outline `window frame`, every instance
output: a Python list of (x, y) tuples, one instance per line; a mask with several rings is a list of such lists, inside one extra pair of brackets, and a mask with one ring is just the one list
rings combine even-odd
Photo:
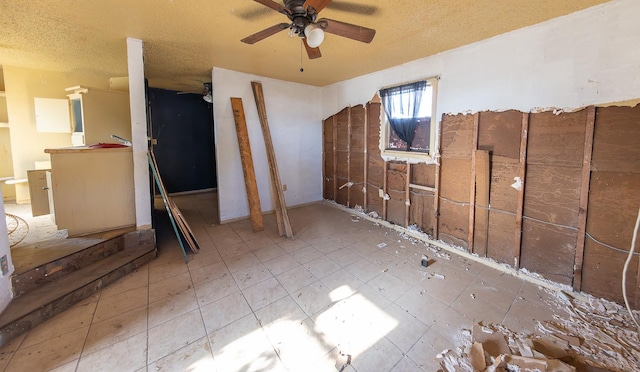
[[(381, 107), (380, 114), (380, 140), (379, 147), (382, 157), (387, 161), (400, 160), (412, 162), (422, 162), (430, 164), (437, 162), (438, 131), (439, 133), (440, 120), (437, 109), (437, 97), (439, 76), (431, 77), (419, 79), (381, 88), (382, 89), (408, 84), (419, 81), (426, 81), (432, 88), (432, 107), (430, 129), (429, 148), (429, 152), (421, 152), (392, 149), (388, 149), (389, 139), (391, 128), (385, 112), (384, 107)], [(381, 106), (385, 105), (380, 97)]]

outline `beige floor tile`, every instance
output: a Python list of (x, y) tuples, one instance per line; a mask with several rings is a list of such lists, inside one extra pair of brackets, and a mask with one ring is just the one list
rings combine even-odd
[(215, 365), (207, 336), (200, 339), (182, 348), (177, 350), (150, 364), (148, 370), (156, 372), (191, 371), (196, 372), (203, 371), (215, 371)]
[(52, 339), (17, 350), (10, 362), (5, 371), (15, 371), (20, 372), (27, 371), (50, 370), (62, 366), (79, 358), (85, 338), (90, 327), (87, 326), (64, 334)]
[(129, 274), (104, 288), (102, 291), (101, 297), (107, 297), (124, 292), (147, 285), (149, 282), (149, 276), (148, 265), (139, 268), (133, 273)]
[(288, 254), (285, 254), (276, 258), (264, 261), (264, 265), (268, 268), (273, 275), (278, 275), (285, 272), (290, 270), (301, 265)]
[(254, 312), (260, 324), (264, 327), (281, 320), (290, 320), (299, 322), (307, 318), (306, 314), (304, 312), (299, 306), (290, 296), (286, 296)]
[(216, 249), (209, 252), (203, 251), (202, 249), (198, 254), (194, 254), (190, 255), (190, 259), (188, 265), (189, 269), (193, 270), (219, 263), (223, 261), (222, 257), (220, 255)]
[(315, 277), (320, 279), (332, 273), (341, 269), (341, 266), (337, 264), (329, 258), (323, 256), (312, 260), (302, 265), (309, 270)]
[(352, 359), (352, 364), (357, 371), (389, 371), (402, 359), (403, 355), (402, 351), (395, 346), (395, 345), (385, 338), (382, 338), (376, 342), (370, 347)]
[(258, 283), (262, 281), (272, 277), (272, 275), (266, 267), (262, 263), (258, 263), (258, 264), (245, 269), (240, 270), (233, 273), (232, 275), (239, 287), (242, 289), (249, 287)]
[(355, 276), (360, 280), (364, 282), (367, 282), (384, 272), (378, 266), (373, 264), (365, 259), (361, 259), (344, 268), (349, 272)]
[(461, 332), (465, 329), (470, 331), (475, 323), (472, 319), (465, 316), (459, 312), (451, 308), (449, 308), (439, 316), (431, 327), (432, 330), (458, 346), (465, 336)]
[(184, 260), (176, 260), (174, 262), (162, 265), (154, 266), (149, 266), (149, 282), (151, 283), (159, 281), (176, 276), (183, 273), (188, 271), (188, 267)]
[(362, 286), (357, 289), (355, 293), (362, 296), (369, 302), (373, 304), (380, 309), (385, 309), (393, 303), (386, 297), (382, 295), (376, 290), (374, 290), (368, 286)]
[(345, 269), (343, 268), (322, 278), (320, 281), (330, 289), (332, 301), (336, 301), (345, 298), (355, 293), (357, 289), (365, 284), (355, 276)]
[(281, 247), (276, 244), (260, 248), (254, 251), (254, 253), (261, 262), (265, 262), (275, 258), (280, 257), (287, 253)]
[(210, 304), (200, 308), (207, 332), (209, 334), (229, 324), (246, 315), (251, 313), (251, 309), (242, 294), (238, 292), (218, 300)]
[(56, 368), (55, 368), (49, 371), (52, 372), (74, 372), (76, 371), (79, 360), (80, 359), (78, 359)]
[(88, 326), (91, 322), (96, 308), (97, 302), (94, 302), (82, 305), (76, 305), (59, 315), (54, 317), (46, 322), (29, 331), (21, 345), (21, 349), (48, 340), (56, 338), (60, 335)]
[(210, 334), (209, 338), (211, 342), (215, 359), (215, 365), (219, 371), (262, 371), (283, 370), (279, 358), (253, 314), (250, 314)]
[(425, 268), (421, 266), (421, 256), (418, 256), (415, 260), (405, 261), (400, 262), (393, 266), (389, 268), (388, 272), (398, 278), (411, 285), (417, 285), (423, 281), (426, 280), (428, 272)]
[(485, 301), (499, 308), (503, 308), (508, 309), (515, 298), (517, 292), (511, 292), (494, 285), (490, 282), (479, 279), (481, 278), (476, 278), (470, 284), (461, 294), (461, 298), (471, 297)]
[(267, 336), (284, 365), (288, 370), (295, 371), (304, 371), (311, 365), (315, 364), (319, 360), (335, 346), (328, 344), (321, 333), (317, 332), (314, 324), (309, 318), (301, 322), (290, 320), (280, 320), (273, 323), (264, 329)]
[(109, 346), (94, 353), (82, 357), (79, 361), (77, 371), (80, 372), (87, 371), (91, 372), (100, 371), (108, 372), (115, 371), (135, 371), (145, 367), (147, 356), (147, 333), (142, 333)]
[(182, 292), (152, 303), (149, 305), (148, 326), (151, 328), (166, 322), (199, 308), (197, 298), (193, 289), (189, 289)]
[[(426, 279), (416, 285), (422, 292), (430, 295), (431, 296), (448, 305), (452, 304), (470, 284), (473, 279), (471, 276), (452, 275), (446, 274), (440, 274), (440, 271), (432, 268), (428, 270), (429, 273)], [(432, 275), (435, 273), (443, 276), (434, 275)]]
[(323, 256), (323, 253), (316, 249), (312, 246), (307, 246), (290, 253), (295, 260), (301, 264), (304, 264), (318, 258)]
[(405, 354), (426, 331), (427, 331), (429, 327), (400, 307), (395, 304), (393, 304), (388, 307), (384, 311), (398, 322), (397, 326), (390, 331), (386, 336), (397, 348)]
[(263, 233), (263, 234), (257, 236), (253, 239), (251, 239), (247, 241), (245, 241), (246, 245), (250, 248), (251, 251), (255, 251), (264, 248), (274, 245), (275, 245), (275, 242), (270, 238)]
[(282, 285), (273, 277), (272, 277), (242, 290), (245, 298), (253, 311), (255, 311), (276, 301), (288, 295), (288, 294)]
[(435, 359), (439, 353), (446, 349), (453, 349), (455, 345), (452, 345), (450, 341), (442, 337), (432, 330), (428, 330), (409, 351), (406, 355), (410, 358), (421, 368), (427, 371), (437, 371), (440, 367), (439, 360)]
[(235, 233), (233, 234), (229, 234), (217, 237), (213, 236), (212, 237), (210, 233), (211, 238), (222, 257), (225, 258), (230, 257), (238, 253), (236, 252), (244, 252), (248, 251), (248, 247), (244, 243), (241, 237)]
[(136, 308), (147, 305), (148, 299), (148, 290), (147, 286), (141, 287), (117, 294), (107, 298), (101, 298), (98, 302), (93, 321), (98, 322), (115, 316)]
[(206, 282), (199, 286), (195, 287), (196, 295), (200, 306), (206, 305), (231, 294), (239, 292), (240, 290), (232, 276), (225, 274), (223, 277)]
[(324, 254), (328, 254), (332, 252), (340, 249), (345, 248), (345, 243), (338, 238), (334, 239), (326, 239), (328, 240), (314, 242), (313, 247)]
[(443, 312), (447, 310), (447, 306), (435, 298), (426, 293), (424, 293), (417, 287), (412, 288), (399, 298), (396, 302), (400, 307), (419, 320), (428, 326), (431, 327), (435, 321)]
[(310, 316), (324, 309), (334, 301), (331, 298), (329, 288), (324, 285), (319, 280), (307, 286), (302, 288), (291, 294), (292, 297), (309, 317)]
[(123, 313), (102, 321), (92, 323), (83, 349), (83, 355), (87, 355), (106, 347), (134, 336), (140, 333), (146, 332), (147, 328), (147, 307), (143, 306)]
[(206, 336), (205, 329), (200, 312), (201, 311), (195, 310), (178, 317), (169, 322), (164, 323), (149, 329), (148, 334), (149, 340), (153, 340), (149, 344), (148, 357), (149, 363), (164, 357)]
[(149, 284), (149, 302), (154, 302), (192, 288), (192, 281), (190, 273), (188, 271), (174, 277), (155, 282)]
[(277, 279), (287, 291), (290, 294), (305, 286), (306, 286), (317, 280), (307, 269), (301, 266), (295, 268), (285, 272), (276, 276)]
[(230, 274), (224, 262), (220, 261), (215, 263), (200, 267), (195, 269), (190, 267), (190, 271), (192, 282), (195, 287), (200, 286), (207, 282), (217, 279)]
[(387, 272), (381, 274), (367, 283), (366, 285), (378, 292), (392, 301), (394, 301), (404, 294), (411, 286), (400, 279)]
[(301, 239), (294, 239), (296, 238), (277, 243), (278, 245), (288, 253), (290, 253), (297, 250), (309, 245), (307, 242)]
[(461, 295), (450, 307), (476, 322), (493, 323), (501, 323), (509, 308), (510, 304), (506, 307), (499, 307), (480, 298), (476, 297), (475, 298), (470, 295)]
[(404, 356), (391, 370), (391, 372), (427, 372), (427, 371), (419, 367), (418, 364), (408, 357)]
[(348, 248), (344, 248), (331, 252), (326, 256), (341, 266), (344, 267), (348, 266), (353, 263), (361, 259), (362, 257)]
[(260, 263), (259, 259), (255, 255), (255, 254), (251, 252), (246, 253), (242, 254), (225, 259), (225, 263), (227, 264), (227, 267), (231, 273), (237, 272), (237, 271), (251, 267)]
[(525, 281), (512, 275), (489, 267), (486, 267), (478, 274), (477, 279), (483, 281), (486, 285), (490, 285), (496, 287), (500, 289), (514, 294), (518, 292), (522, 286)]

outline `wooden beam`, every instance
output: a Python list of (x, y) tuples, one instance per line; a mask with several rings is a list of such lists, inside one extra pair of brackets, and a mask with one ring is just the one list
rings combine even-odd
[(276, 213), (280, 213), (282, 223), (284, 227), (284, 233), (288, 238), (292, 238), (293, 234), (289, 219), (283, 190), (274, 149), (267, 117), (266, 108), (261, 82), (251, 82), (252, 88), (259, 118), (264, 139), (271, 178), (272, 183), (272, 187), (275, 191), (275, 205)]
[(434, 193), (436, 190), (436, 188), (410, 183), (409, 186), (410, 188), (417, 189)]
[(594, 129), (595, 125), (596, 110), (594, 106), (587, 107), (587, 114), (584, 144), (581, 184), (578, 218), (578, 235), (576, 245), (576, 253), (574, 261), (573, 286), (574, 290), (580, 291), (582, 282), (582, 271), (584, 259), (584, 252), (586, 229), (586, 225), (588, 204), (591, 170), (591, 161), (593, 146)]
[[(487, 248), (488, 235), (489, 217), (489, 213), (488, 209), (489, 205), (490, 185), (490, 170), (489, 151), (483, 150), (476, 150), (474, 159), (475, 165), (476, 205), (481, 208), (476, 208), (475, 215), (475, 221), (480, 226), (484, 226), (484, 231), (477, 231), (474, 229), (476, 235), (482, 234), (482, 243), (478, 247), (478, 249), (475, 248), (475, 243), (473, 252), (481, 256), (486, 256)], [(474, 238), (474, 242), (478, 242), (479, 239)]]
[(368, 212), (368, 195), (367, 191), (368, 183), (368, 103), (362, 107), (364, 107), (364, 158), (363, 165), (364, 163), (363, 182), (363, 187), (362, 191), (364, 195), (363, 207), (366, 212)]
[[(352, 109), (350, 105), (347, 109), (347, 129), (348, 135), (347, 144), (347, 181), (348, 183), (352, 182), (351, 177), (351, 148), (352, 126)], [(347, 187), (347, 207), (351, 208), (351, 187), (349, 184)]]
[(234, 118), (244, 176), (246, 190), (249, 204), (250, 218), (253, 232), (262, 231), (264, 227), (257, 184), (251, 151), (243, 106), (241, 98), (236, 98), (232, 97), (231, 102)]
[(387, 162), (385, 159), (383, 167), (383, 208), (382, 215), (383, 213), (383, 218), (386, 222), (387, 218), (387, 172)]
[(408, 161), (406, 165), (407, 167), (406, 175), (405, 194), (405, 227), (409, 226), (410, 204), (410, 199), (411, 169), (411, 165)]
[(336, 201), (337, 203), (338, 197), (337, 172), (337, 114), (335, 114), (332, 119), (333, 123), (333, 185), (334, 191), (333, 193), (334, 197), (334, 201)]
[(471, 160), (471, 183), (469, 199), (468, 238), (468, 251), (473, 253), (474, 241), (475, 213), (476, 185), (476, 160), (475, 156), (478, 145), (479, 117), (479, 113), (474, 113), (473, 126)]
[(517, 196), (516, 219), (514, 254), (514, 266), (517, 270), (520, 266), (522, 233), (522, 225), (524, 201), (525, 180), (526, 170), (526, 159), (528, 140), (529, 113), (522, 113), (521, 136), (519, 159), (519, 176), (521, 184)]
[(438, 139), (436, 147), (435, 158), (436, 162), (435, 173), (435, 185), (434, 185), (436, 189), (434, 195), (433, 207), (434, 209), (434, 220), (433, 235), (434, 240), (439, 240), (439, 210), (440, 188), (440, 179), (441, 157), (442, 127), (442, 120), (440, 120), (438, 130)]

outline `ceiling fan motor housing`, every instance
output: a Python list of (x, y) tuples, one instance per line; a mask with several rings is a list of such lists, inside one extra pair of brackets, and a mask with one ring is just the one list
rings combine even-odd
[(291, 12), (286, 16), (292, 21), (291, 28), (294, 33), (300, 37), (304, 38), (305, 36), (304, 30), (307, 25), (314, 23), (317, 17), (317, 13), (314, 8), (309, 6), (305, 10), (304, 6), (305, 0), (284, 0), (285, 7)]

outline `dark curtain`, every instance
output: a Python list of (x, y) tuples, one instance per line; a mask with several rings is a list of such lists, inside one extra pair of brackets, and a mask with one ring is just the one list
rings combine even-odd
[(410, 151), (418, 121), (418, 114), (422, 95), (425, 90), (427, 85), (427, 81), (421, 81), (380, 90), (380, 94), (386, 115), (392, 129), (398, 137), (407, 143), (407, 151)]

